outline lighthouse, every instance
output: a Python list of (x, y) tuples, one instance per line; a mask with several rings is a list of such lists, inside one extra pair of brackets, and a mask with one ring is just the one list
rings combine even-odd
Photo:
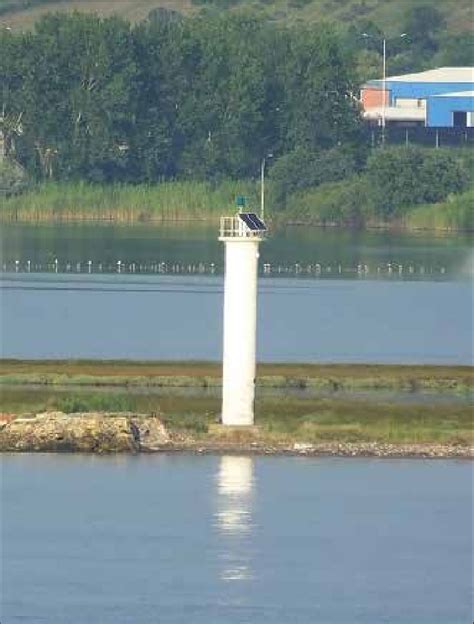
[[(254, 412), (256, 361), (257, 284), (259, 248), (267, 229), (263, 221), (254, 213), (240, 211), (231, 217), (221, 217), (219, 240), (225, 244), (224, 322), (223, 349), (223, 375), (222, 424), (233, 426), (250, 426), (254, 424)], [(245, 198), (238, 198), (237, 203), (240, 210), (245, 207)]]

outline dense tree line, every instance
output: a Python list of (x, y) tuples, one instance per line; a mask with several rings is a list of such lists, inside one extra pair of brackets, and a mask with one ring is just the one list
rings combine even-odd
[[(116, 17), (103, 19), (88, 14), (46, 15), (31, 32), (19, 34), (0, 29), (0, 82), (2, 86), (1, 132), (7, 154), (23, 166), (5, 167), (4, 186), (17, 191), (25, 185), (24, 169), (35, 179), (77, 180), (136, 183), (178, 179), (209, 180), (257, 178), (262, 158), (269, 156), (272, 203), (274, 209), (290, 208), (296, 196), (317, 204), (322, 219), (359, 223), (368, 216), (388, 218), (402, 214), (406, 206), (444, 200), (449, 193), (458, 193), (472, 183), (463, 163), (449, 154), (387, 148), (369, 154), (355, 96), (361, 80), (380, 75), (380, 42), (384, 34), (372, 23), (361, 22), (345, 30), (327, 25), (287, 27), (256, 18), (253, 13), (206, 13), (188, 19), (173, 11), (154, 9), (146, 21), (134, 26)], [(434, 56), (450, 65), (467, 64), (473, 38), (459, 38), (456, 44), (443, 33), (443, 20), (435, 8), (412, 7), (405, 13), (406, 31), (412, 33), (409, 45), (398, 38), (389, 41), (391, 58), (390, 71), (416, 71)], [(312, 194), (315, 187), (322, 187), (317, 197)]]
[(174, 178), (251, 177), (257, 175), (261, 158), (271, 152), (276, 157), (301, 149), (315, 154), (358, 142), (359, 120), (351, 60), (345, 52), (341, 35), (327, 27), (289, 29), (258, 20), (254, 15), (219, 15), (184, 18), (175, 12), (155, 11), (149, 20), (134, 27), (119, 18), (102, 19), (84, 14), (46, 16), (37, 23), (34, 32), (16, 35), (4, 29), (0, 35), (0, 79), (3, 89), (3, 128), (7, 149), (37, 178), (143, 182)]

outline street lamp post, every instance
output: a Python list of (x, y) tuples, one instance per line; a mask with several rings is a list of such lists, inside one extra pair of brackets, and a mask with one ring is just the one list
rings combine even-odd
[(384, 36), (383, 41), (383, 78), (382, 87), (383, 91), (382, 110), (382, 146), (386, 145), (385, 144), (385, 137), (386, 115), (386, 39)]
[(273, 154), (271, 153), (262, 158), (260, 171), (261, 183), (261, 218), (263, 222), (265, 214), (265, 173), (266, 159), (272, 158)]
[[(382, 146), (386, 145), (385, 144), (386, 114), (386, 44), (387, 40), (385, 36), (382, 39), (382, 49), (383, 65), (382, 88), (383, 92), (382, 107), (382, 113), (381, 122), (382, 132), (381, 136), (382, 142)], [(371, 38), (378, 39), (367, 33), (362, 33), (362, 36), (366, 38)], [(407, 33), (402, 33), (397, 37), (402, 38), (407, 37)]]

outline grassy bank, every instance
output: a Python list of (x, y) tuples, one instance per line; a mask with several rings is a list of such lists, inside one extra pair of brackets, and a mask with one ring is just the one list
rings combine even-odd
[[(472, 411), (469, 405), (456, 403), (448, 404), (397, 404), (374, 400), (332, 397), (268, 396), (256, 400), (256, 421), (259, 441), (268, 444), (279, 444), (333, 442), (420, 443), (436, 443), (468, 445), (472, 443)], [(2, 398), (2, 408), (9, 413), (28, 414), (58, 410), (66, 413), (91, 412), (150, 414), (159, 416), (170, 432), (190, 436), (194, 439), (212, 442), (216, 434), (230, 442), (250, 442), (249, 431), (216, 431), (214, 426), (220, 415), (220, 398), (215, 395), (185, 395), (168, 391), (162, 394), (126, 393), (110, 390), (105, 392), (89, 391), (79, 393), (49, 390), (5, 389)]]
[[(337, 442), (351, 443), (368, 442), (397, 444), (408, 443), (436, 443), (467, 446), (472, 443), (472, 406), (466, 401), (456, 399), (456, 393), (472, 392), (474, 382), (471, 367), (289, 364), (261, 364), (258, 368), (257, 385), (265, 391), (258, 393), (256, 402), (257, 436), (259, 444), (279, 444)], [(253, 439), (247, 431), (223, 431), (214, 429), (220, 413), (220, 391), (195, 390), (220, 386), (221, 380), (221, 364), (205, 362), (41, 361), (2, 360), (0, 364), (1, 394), (0, 410), (5, 413), (21, 414), (57, 410), (68, 413), (85, 412), (104, 412), (153, 414), (159, 416), (172, 433), (210, 444), (215, 442), (250, 443)], [(428, 399), (404, 403), (389, 402), (377, 390), (389, 390), (445, 392), (442, 404)], [(343, 391), (372, 390), (370, 397), (348, 397)], [(290, 389), (309, 390), (313, 392), (293, 393)], [(160, 387), (159, 391), (146, 391), (152, 387)]]
[[(156, 387), (206, 387), (219, 386), (221, 382), (221, 364), (209, 362), (156, 362), (65, 360), (36, 361), (4, 359), (0, 361), (0, 384), (21, 385), (64, 385)], [(259, 364), (257, 368), (257, 386), (265, 387), (333, 390), (378, 389), (429, 390), (467, 392), (474, 388), (473, 369), (467, 366), (422, 366), (345, 364)]]
[(204, 182), (165, 182), (154, 185), (132, 185), (120, 184), (102, 185), (83, 182), (71, 183), (47, 183), (36, 186), (24, 194), (0, 198), (0, 217), (5, 220), (36, 221), (99, 220), (125, 222), (160, 220), (174, 221), (185, 220), (215, 220), (224, 212), (232, 209), (237, 195), (246, 195), (254, 207), (257, 201), (255, 184), (248, 181), (243, 182), (228, 180), (215, 184)]

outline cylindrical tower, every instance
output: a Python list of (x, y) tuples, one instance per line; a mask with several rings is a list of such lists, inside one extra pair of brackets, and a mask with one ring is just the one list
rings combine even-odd
[(239, 213), (234, 217), (222, 217), (219, 240), (225, 243), (224, 326), (223, 349), (223, 381), (222, 424), (248, 426), (254, 424), (254, 407), (256, 364), (257, 275), (258, 271), (258, 255), (259, 244), (263, 239), (266, 228), (262, 221), (252, 213)]

